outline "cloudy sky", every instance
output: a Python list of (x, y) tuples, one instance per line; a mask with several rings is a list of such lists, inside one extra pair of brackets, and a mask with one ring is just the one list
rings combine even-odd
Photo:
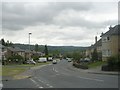
[(5, 40), (9, 40), (13, 42), (14, 43), (21, 43), (28, 44), (28, 33), (30, 32), (32, 33), (31, 38), (31, 44), (36, 44), (45, 45), (45, 44), (49, 45), (64, 46), (62, 45), (69, 46), (88, 46), (94, 43), (95, 42), (94, 38), (97, 34), (99, 40), (100, 37), (99, 37), (102, 32), (104, 32), (108, 31), (108, 27), (111, 25), (113, 26), (117, 24), (118, 16), (118, 3), (116, 2), (3, 2), (2, 5), (2, 33), (0, 36), (0, 38), (4, 38)]

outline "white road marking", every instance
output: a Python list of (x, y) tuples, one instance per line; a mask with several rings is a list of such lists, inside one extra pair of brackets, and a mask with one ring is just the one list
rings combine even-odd
[(42, 88), (44, 87), (40, 87), (38, 88)]
[(39, 81), (46, 85), (47, 86), (51, 88), (54, 87), (44, 81), (40, 79), (37, 78), (37, 77), (33, 77), (35, 78)]
[(39, 88), (43, 88), (43, 87), (39, 85), (36, 81), (30, 78), (31, 81)]
[(48, 86), (51, 88), (53, 88), (53, 86)]
[(55, 71), (55, 68), (53, 66), (53, 71)]
[(36, 84), (36, 81), (30, 78), (30, 80)]
[(43, 83), (45, 82), (39, 79), (37, 80)]
[(53, 66), (53, 71), (58, 72), (54, 67)]
[(89, 80), (100, 81), (98, 82), (103, 82), (105, 80), (96, 79), (83, 77), (77, 77), (80, 78)]
[(56, 69), (53, 71), (58, 72)]
[[(87, 79), (87, 80), (94, 80), (95, 81), (103, 82), (104, 80), (100, 80), (100, 79), (93, 79), (94, 78), (78, 77), (78, 78)], [(61, 74), (56, 74), (51, 77), (54, 77)], [(55, 70), (55, 68), (52, 69), (56, 72), (58, 72), (57, 70)], [(69, 71), (67, 69), (63, 69), (67, 71)], [(65, 73), (61, 73), (66, 75)], [(68, 75), (68, 74), (67, 74)]]

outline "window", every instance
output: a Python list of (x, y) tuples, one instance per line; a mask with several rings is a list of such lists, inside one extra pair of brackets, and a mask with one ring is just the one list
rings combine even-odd
[(109, 50), (107, 50), (107, 55), (110, 56), (111, 56), (111, 51)]
[(108, 42), (110, 39), (108, 36), (107, 38)]

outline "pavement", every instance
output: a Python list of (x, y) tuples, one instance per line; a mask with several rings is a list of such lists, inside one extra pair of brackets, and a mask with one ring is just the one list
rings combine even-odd
[(93, 74), (98, 74), (111, 75), (119, 75), (120, 73), (116, 71), (103, 71), (101, 70), (101, 66), (97, 66), (99, 67), (86, 69), (82, 69), (78, 68), (80, 69), (76, 68), (77, 69), (80, 71)]

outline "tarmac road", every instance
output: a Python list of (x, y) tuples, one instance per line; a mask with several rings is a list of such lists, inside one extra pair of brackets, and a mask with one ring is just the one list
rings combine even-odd
[(62, 60), (57, 63), (58, 64), (53, 64), (42, 67), (38, 69), (35, 69), (31, 78), (22, 79), (18, 80), (15, 80), (3, 81), (3, 88), (118, 88), (118, 76), (116, 75), (111, 75), (97, 74), (93, 74), (84, 72), (84, 70), (80, 70), (76, 69), (72, 66), (72, 63), (65, 61), (67, 60)]

